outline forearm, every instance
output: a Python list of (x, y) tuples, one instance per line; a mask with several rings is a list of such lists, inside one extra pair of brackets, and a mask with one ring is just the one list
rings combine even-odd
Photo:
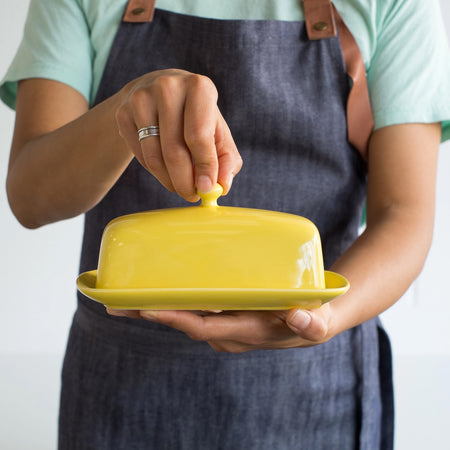
[(132, 153), (127, 148), (125, 142), (120, 138), (115, 121), (114, 112), (118, 98), (112, 97), (103, 103), (88, 111), (72, 121), (50, 132), (34, 137), (21, 145), (16, 157), (12, 154), (7, 181), (8, 196), (12, 210), (21, 223), (25, 226), (33, 228), (52, 222), (75, 216), (88, 210), (101, 200), (125, 169), (132, 158)]
[(333, 265), (332, 270), (342, 274), (348, 278), (351, 286), (348, 293), (330, 303), (333, 312), (330, 326), (333, 330), (333, 335), (357, 325), (377, 316), (395, 303), (406, 291), (422, 269), (432, 238), (433, 220), (413, 212), (389, 210), (363, 233), (340, 259)]
[(367, 228), (354, 244), (334, 265), (333, 270), (348, 277), (351, 287), (347, 294), (331, 303), (336, 312), (333, 316), (337, 331), (341, 331), (376, 316), (391, 306), (401, 297), (421, 271), (431, 243), (434, 223), (436, 170), (441, 128), (439, 124), (409, 124), (400, 126), (390, 127), (375, 132), (371, 141), (369, 155), (369, 168), (367, 202)]

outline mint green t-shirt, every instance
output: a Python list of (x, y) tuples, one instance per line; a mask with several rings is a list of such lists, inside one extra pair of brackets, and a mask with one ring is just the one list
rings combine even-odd
[[(376, 129), (386, 126), (402, 123), (443, 123), (443, 140), (450, 139), (450, 54), (443, 24), (438, 0), (335, 0), (334, 3), (358, 43), (364, 59)], [(67, 84), (79, 91), (91, 105), (95, 97), (113, 40), (121, 21), (128, 0), (31, 0), (23, 38), (16, 55), (0, 87), (0, 98), (10, 106), (14, 107), (18, 80), (34, 77), (53, 79)], [(220, 19), (272, 20), (295, 21), (304, 20), (302, 0), (230, 0), (224, 1), (202, 0), (156, 0), (156, 7), (162, 9), (184, 14)]]

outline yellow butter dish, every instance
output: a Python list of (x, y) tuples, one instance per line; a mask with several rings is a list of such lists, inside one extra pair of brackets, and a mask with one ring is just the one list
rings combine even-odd
[(311, 221), (295, 215), (271, 211), (243, 208), (217, 206), (217, 200), (223, 189), (217, 184), (213, 191), (200, 194), (202, 201), (200, 206), (149, 211), (120, 217), (110, 222), (103, 233), (97, 270), (83, 273), (78, 277), (77, 286), (84, 295), (109, 307), (118, 309), (269, 310), (300, 308), (316, 308), (347, 291), (350, 285), (345, 278), (335, 273), (324, 270), (319, 232)]

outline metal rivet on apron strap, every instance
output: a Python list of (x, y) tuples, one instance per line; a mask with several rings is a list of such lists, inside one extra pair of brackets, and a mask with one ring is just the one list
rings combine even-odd
[(348, 140), (360, 153), (363, 158), (367, 159), (368, 142), (373, 129), (374, 124), (367, 83), (363, 58), (358, 45), (354, 38), (330, 0), (303, 0), (306, 26), (308, 37), (312, 40), (331, 38), (337, 35), (336, 21), (339, 29), (339, 37), (347, 73), (353, 82), (347, 105)]
[(305, 17), (306, 26), (309, 39), (314, 40), (329, 38), (336, 36), (337, 34), (334, 17), (334, 13), (331, 0), (303, 0)]
[(313, 25), (313, 28), (318, 31), (326, 31), (328, 28), (328, 24), (325, 22), (318, 22)]
[(136, 8), (131, 11), (132, 16), (133, 15), (139, 15), (143, 14), (146, 10), (143, 8)]
[(153, 18), (155, 6), (155, 0), (129, 0), (123, 19), (124, 22), (139, 23), (151, 22)]

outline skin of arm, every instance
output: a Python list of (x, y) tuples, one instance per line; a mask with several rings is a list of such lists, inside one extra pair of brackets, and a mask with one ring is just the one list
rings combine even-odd
[[(10, 206), (19, 221), (28, 228), (34, 228), (66, 218), (75, 216), (95, 205), (115, 182), (131, 160), (132, 154), (121, 141), (117, 132), (112, 129), (113, 113), (109, 113), (107, 105), (102, 105), (88, 112), (88, 104), (81, 94), (63, 84), (47, 80), (33, 79), (20, 82), (17, 95), (15, 127), (10, 157), (7, 180), (7, 190)], [(101, 141), (103, 146), (94, 151), (92, 142)], [(109, 99), (111, 103), (116, 99)]]

